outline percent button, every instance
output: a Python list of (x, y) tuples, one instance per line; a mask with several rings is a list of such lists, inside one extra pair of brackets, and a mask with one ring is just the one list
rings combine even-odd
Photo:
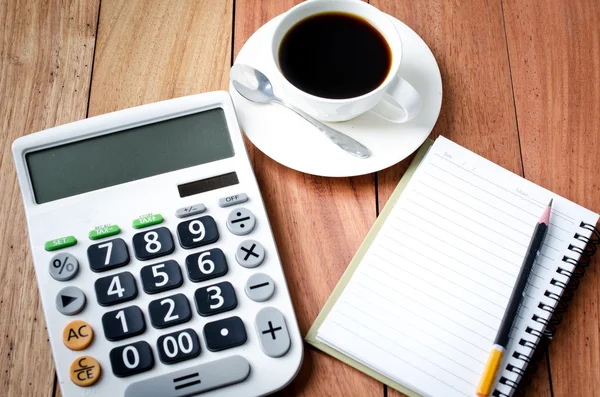
[(49, 265), (49, 270), (50, 274), (55, 280), (62, 281), (66, 281), (70, 280), (74, 278), (78, 272), (79, 268), (79, 264), (76, 258), (72, 255), (68, 253), (59, 253), (52, 258)]

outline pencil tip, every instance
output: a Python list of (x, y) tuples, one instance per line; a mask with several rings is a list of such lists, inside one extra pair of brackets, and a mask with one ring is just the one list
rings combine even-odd
[(552, 204), (553, 200), (551, 199), (549, 204), (545, 209), (540, 219), (539, 223), (543, 223), (547, 225), (549, 225), (549, 220), (551, 209)]
[(552, 206), (553, 200), (554, 199), (551, 199), (548, 205), (550, 208)]

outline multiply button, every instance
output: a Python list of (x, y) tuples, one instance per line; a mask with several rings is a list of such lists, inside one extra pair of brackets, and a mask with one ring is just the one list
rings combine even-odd
[(253, 213), (249, 210), (245, 208), (237, 208), (231, 212), (228, 216), (227, 223), (227, 227), (229, 231), (236, 235), (246, 235), (250, 233), (255, 227), (256, 219)]
[(287, 327), (283, 316), (280, 311), (272, 307), (267, 307), (259, 311), (256, 317), (255, 324), (261, 347), (264, 353), (271, 357), (280, 357), (284, 355), (288, 352), (291, 343)]
[(242, 193), (236, 195), (225, 197), (219, 199), (219, 206), (222, 207), (227, 207), (238, 204), (248, 201), (248, 197), (246, 193)]
[(87, 387), (93, 385), (100, 378), (101, 372), (101, 367), (97, 360), (89, 356), (82, 356), (75, 359), (70, 366), (70, 377), (73, 383), (81, 387)]
[(79, 268), (79, 264), (77, 260), (73, 255), (66, 253), (59, 253), (52, 258), (50, 262), (49, 269), (50, 274), (55, 280), (60, 281), (66, 281), (70, 280), (75, 277), (77, 273)]
[(235, 254), (237, 262), (242, 266), (248, 268), (253, 268), (258, 266), (264, 261), (265, 255), (265, 251), (262, 245), (258, 242), (254, 240), (244, 240), (238, 247)]
[(69, 323), (63, 330), (63, 341), (66, 347), (75, 351), (79, 351), (87, 348), (93, 340), (94, 334), (90, 324), (80, 320), (76, 320)]

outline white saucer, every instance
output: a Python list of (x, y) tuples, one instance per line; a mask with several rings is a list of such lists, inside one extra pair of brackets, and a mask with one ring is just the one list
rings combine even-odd
[[(352, 120), (339, 123), (328, 123), (332, 127), (356, 139), (368, 147), (373, 154), (367, 159), (360, 159), (344, 152), (328, 140), (325, 135), (291, 111), (277, 104), (255, 104), (241, 97), (230, 84), (230, 91), (240, 124), (246, 135), (257, 148), (276, 161), (288, 167), (305, 173), (322, 176), (341, 177), (360, 175), (375, 172), (400, 162), (417, 149), (426, 139), (435, 125), (440, 111), (442, 99), (442, 85), (440, 72), (434, 56), (424, 41), (410, 27), (390, 16), (394, 20), (403, 41), (403, 57), (399, 74), (413, 85), (422, 96), (423, 108), (415, 118), (407, 123), (397, 124), (385, 121), (370, 113), (366, 113)], [(279, 16), (264, 25), (251, 36), (238, 54), (235, 63), (247, 64), (260, 70), (270, 78), (276, 95), (285, 98), (273, 71), (276, 66), (271, 64), (270, 46), (271, 38)]]

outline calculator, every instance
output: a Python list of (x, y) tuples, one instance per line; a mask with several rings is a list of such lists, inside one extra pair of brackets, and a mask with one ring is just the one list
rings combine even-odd
[(189, 96), (136, 107), (71, 123), (19, 138), (12, 147), (26, 214), (33, 260), (62, 396), (156, 397), (207, 396), (255, 396), (269, 394), (287, 385), (298, 372), (303, 358), (303, 344), (279, 256), (256, 179), (253, 173), (229, 94), (223, 91)]

